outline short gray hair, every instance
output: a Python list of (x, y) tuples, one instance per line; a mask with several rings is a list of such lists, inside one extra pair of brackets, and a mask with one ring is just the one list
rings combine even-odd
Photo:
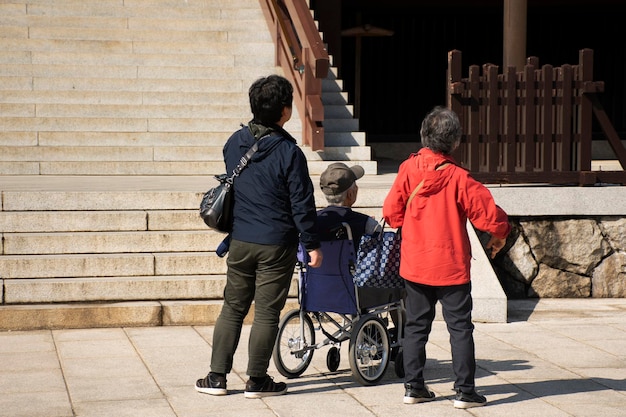
[(331, 195), (325, 194), (326, 199), (328, 204), (330, 205), (341, 206), (346, 201), (348, 192), (356, 187), (356, 183), (354, 183), (350, 186), (351, 187), (340, 193), (335, 195)]
[(454, 151), (460, 141), (462, 133), (461, 125), (457, 114), (453, 111), (445, 107), (440, 106), (436, 106), (431, 112), (426, 115), (421, 125), (420, 133), (422, 145), (430, 149), (435, 152), (447, 155)]

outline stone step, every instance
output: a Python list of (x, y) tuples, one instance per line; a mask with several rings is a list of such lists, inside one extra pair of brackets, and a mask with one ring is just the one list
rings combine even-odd
[[(325, 131), (325, 144), (328, 146), (341, 147), (364, 146), (366, 145), (366, 136), (364, 132), (354, 131), (348, 132), (334, 131)], [(352, 123), (358, 124), (358, 120)], [(336, 128), (340, 128), (337, 125)]]
[[(28, 33), (30, 39), (54, 39), (100, 41), (174, 41), (179, 42), (210, 41), (227, 42), (258, 41), (273, 42), (270, 33), (266, 30), (267, 25), (263, 19), (231, 20), (214, 19), (209, 21), (200, 19), (195, 20), (185, 19), (176, 20), (172, 19), (145, 19), (129, 18), (127, 29), (56, 27), (51, 26), (41, 27), (30, 27)], [(250, 32), (246, 27), (260, 27), (264, 29), (257, 32)]]
[[(118, 327), (168, 326), (179, 325), (210, 325), (214, 324), (223, 304), (222, 300), (181, 300), (165, 301), (141, 301), (102, 303), (37, 304), (0, 306), (0, 330), (22, 330)], [(297, 299), (292, 298), (287, 301), (284, 312), (298, 307)], [(249, 316), (245, 322), (249, 324), (255, 308), (253, 303)]]
[[(106, 211), (0, 211), (0, 230), (4, 233), (39, 233), (70, 232), (74, 233), (87, 232), (142, 231), (195, 230), (207, 230), (205, 224), (200, 220), (197, 208), (185, 210), (128, 210)], [(359, 207), (359, 211), (375, 217), (380, 217), (380, 210), (376, 207)], [(50, 194), (39, 195), (33, 192), (31, 198), (46, 197)], [(315, 182), (316, 187), (320, 182)]]
[[(170, 147), (174, 144), (178, 147), (222, 147), (234, 130), (243, 123), (227, 131), (199, 132), (111, 132), (57, 131), (53, 132), (19, 131), (6, 131), (0, 132), (0, 146), (13, 147), (39, 146), (46, 147), (92, 147), (96, 144), (100, 147)], [(313, 152), (307, 147), (301, 148), (307, 156), (317, 160), (319, 155), (343, 155), (342, 159), (348, 160), (352, 159), (357, 160), (371, 157), (371, 148), (365, 145), (365, 134), (361, 132), (330, 132), (325, 135), (326, 149)], [(300, 121), (295, 121), (293, 127), (298, 125)], [(12, 152), (9, 148), (8, 152)]]
[(325, 121), (324, 125), (326, 126), (326, 122), (330, 119), (350, 119), (354, 117), (353, 110), (354, 112), (354, 108), (352, 105), (338, 104), (324, 104), (324, 113)]
[(0, 25), (5, 26), (39, 28), (61, 27), (66, 28), (73, 28), (77, 30), (92, 29), (127, 30), (127, 23), (128, 19), (124, 17), (90, 16), (86, 15), (82, 16), (76, 15), (70, 15), (58, 16), (40, 14), (29, 5), (27, 13), (23, 13), (27, 10), (22, 7), (20, 14), (16, 13), (5, 13), (0, 15)]
[(18, 5), (11, 8), (4, 4), (0, 16), (0, 25), (5, 26), (39, 28), (70, 28), (78, 30), (91, 29), (105, 29), (130, 30), (138, 28), (149, 29), (156, 29), (160, 28), (179, 31), (200, 31), (210, 28), (217, 30), (242, 31), (242, 27), (235, 24), (238, 20), (245, 23), (266, 24), (259, 8), (251, 8), (231, 9), (227, 11), (216, 8), (211, 8), (209, 4), (202, 7), (163, 7), (145, 6), (160, 10), (156, 13), (150, 10), (149, 17), (144, 8), (123, 6), (119, 7), (109, 4), (104, 4), (97, 8), (92, 5), (78, 8), (65, 5), (33, 5), (29, 4), (27, 9)]
[(20, 132), (12, 131), (0, 132), (0, 146), (36, 146), (63, 147), (85, 147), (93, 145), (115, 147), (153, 147), (170, 146), (174, 143), (178, 146), (217, 146), (222, 147), (235, 128), (228, 131), (198, 132), (103, 132), (83, 131), (71, 132), (65, 131), (49, 132)]
[[(152, 216), (168, 211), (175, 213), (182, 210), (197, 210), (203, 192), (217, 183), (212, 176), (79, 176), (0, 176), (0, 186), (3, 212), (49, 211), (53, 212), (82, 211), (108, 212), (113, 211), (149, 211)], [(355, 207), (381, 207), (384, 196), (381, 196), (381, 190), (388, 190), (395, 175), (365, 175), (359, 182), (360, 191)], [(321, 191), (315, 187), (315, 200), (318, 208), (326, 205), (325, 199)], [(320, 170), (318, 174), (312, 174), (311, 178), (314, 185), (319, 184), (319, 176)], [(326, 167), (328, 162), (323, 162), (319, 166)], [(161, 230), (171, 230), (166, 227)]]
[[(122, 105), (145, 106), (192, 106), (202, 105), (215, 107), (219, 105), (232, 106), (238, 106), (242, 109), (240, 114), (246, 114), (249, 110), (249, 105), (246, 101), (248, 97), (242, 92), (186, 92), (113, 91), (48, 90), (47, 90), (17, 90), (13, 91), (5, 91), (0, 98), (0, 105), (5, 105), (6, 111), (11, 108), (5, 104), (29, 104), (33, 103), (39, 105), (89, 105), (93, 106), (112, 105)], [(215, 117), (212, 113), (204, 115), (206, 117)]]
[[(187, 105), (198, 104), (208, 104), (240, 105), (248, 109), (247, 89), (240, 82), (212, 80), (132, 79), (63, 78), (41, 78), (21, 77), (0, 77), (0, 87), (4, 94), (0, 97), (1, 103), (73, 104), (132, 104), (136, 105), (179, 104)], [(325, 117), (330, 118), (353, 117), (352, 111), (353, 106), (346, 104), (345, 94), (330, 92), (322, 92), (322, 98), (325, 103)]]
[(147, 231), (137, 232), (133, 231), (107, 232), (89, 232), (73, 233), (69, 232), (57, 233), (4, 233), (4, 255), (35, 255), (58, 254), (74, 254), (137, 253), (198, 252), (206, 252), (208, 248), (216, 248), (222, 240), (224, 236), (216, 234), (208, 229), (204, 231), (197, 230), (183, 231)]
[(325, 133), (340, 132), (346, 132), (350, 133), (354, 132), (358, 132), (359, 126), (359, 119), (330, 119), (328, 120), (324, 120), (324, 125)]
[[(0, 87), (8, 94), (14, 91), (34, 91), (29, 94), (42, 94), (45, 100), (47, 92), (51, 94), (58, 93), (96, 95), (105, 92), (123, 93), (128, 92), (141, 92), (146, 100), (150, 101), (151, 97), (169, 96), (168, 94), (191, 95), (190, 100), (194, 99), (194, 94), (218, 94), (214, 97), (226, 100), (226, 105), (232, 100), (230, 96), (244, 95), (247, 99), (247, 90), (249, 86), (244, 84), (242, 80), (230, 79), (188, 79), (156, 78), (152, 79), (132, 78), (90, 78), (72, 77), (68, 78), (62, 77), (15, 77), (0, 77)], [(103, 93), (103, 99), (106, 101), (107, 95)]]
[(26, 147), (14, 146), (2, 147), (2, 154), (0, 154), (0, 161), (48, 161), (140, 161), (222, 161), (222, 147), (141, 147), (87, 146), (83, 147), (61, 146), (57, 147), (47, 146), (30, 146)]
[[(179, 300), (209, 299), (220, 300), (223, 296), (223, 289), (226, 279), (225, 274), (226, 270), (225, 266), (218, 269), (224, 272), (212, 271), (193, 275), (189, 274), (181, 275), (161, 275), (105, 276), (79, 277), (67, 276), (63, 278), (39, 278), (35, 279), (23, 278), (19, 279), (3, 278), (4, 287), (3, 292), (5, 304), (65, 303), (63, 302), (108, 302), (158, 300)], [(297, 297), (297, 275), (295, 272), (289, 294), (290, 297)]]
[(27, 64), (0, 64), (0, 73), (8, 77), (65, 78), (93, 78), (112, 79), (165, 80), (196, 80), (200, 83), (207, 80), (222, 80), (245, 86), (246, 91), (252, 82), (256, 80), (261, 74), (269, 74), (277, 72), (277, 68), (272, 63), (243, 65), (243, 62), (238, 61), (238, 65), (234, 66), (219, 68), (208, 66), (194, 66), (190, 67), (178, 66), (157, 66), (137, 67), (121, 65), (75, 65), (67, 64), (49, 65)]
[[(134, 175), (139, 176), (192, 176), (200, 173), (211, 176), (224, 173), (224, 164), (222, 160), (206, 161), (199, 161), (195, 160), (189, 161), (166, 161), (150, 160), (148, 161), (66, 161), (18, 162), (14, 161), (0, 162), (0, 175), (20, 175), (83, 176), (130, 176)], [(323, 161), (308, 161), (309, 172), (313, 175), (320, 175), (332, 161)], [(364, 161), (353, 161), (354, 163), (362, 166), (367, 174), (377, 174), (377, 161), (362, 160)]]
[(24, 5), (28, 5), (28, 13), (32, 15), (61, 16), (130, 16), (144, 17), (148, 14), (153, 17), (172, 18), (170, 17), (203, 18), (225, 16), (240, 18), (245, 17), (249, 12), (258, 15), (259, 11), (258, 4), (250, 0), (204, 1), (199, 3), (192, 1), (161, 0), (158, 7), (154, 7), (154, 2), (149, 0), (130, 0), (114, 2), (104, 2), (100, 0), (65, 0), (52, 2), (35, 0), (25, 0), (14, 4), (1, 4), (0, 11), (7, 15), (21, 15), (25, 13)]
[(325, 106), (327, 105), (331, 106), (336, 105), (348, 105), (348, 95), (346, 92), (338, 91), (325, 91), (322, 95), (322, 101)]
[[(97, 22), (98, 19), (109, 20), (125, 20), (127, 28), (146, 27), (173, 30), (199, 30), (216, 22), (233, 24), (238, 21), (246, 22), (251, 20), (264, 22), (262, 12), (257, 3), (248, 1), (247, 5), (242, 5), (238, 7), (226, 6), (221, 2), (205, 2), (201, 4), (192, 5), (188, 2), (168, 5), (159, 2), (159, 7), (155, 7), (154, 3), (147, 2), (145, 6), (139, 7), (129, 4), (101, 4), (95, 5), (85, 4), (75, 7), (60, 2), (43, 5), (37, 5), (29, 4), (25, 14), (13, 13), (7, 16), (8, 24), (17, 19), (29, 18), (26, 22), (17, 20), (17, 25), (32, 24), (38, 23), (42, 26), (50, 26), (49, 21), (58, 21), (60, 26), (66, 26), (79, 28), (92, 26), (101, 27)], [(230, 30), (244, 30), (245, 28), (239, 27)], [(166, 26), (161, 22), (167, 22)]]
[(186, 55), (199, 54), (216, 56), (225, 55), (240, 55), (249, 54), (272, 55), (275, 47), (272, 42), (253, 41), (239, 42), (225, 42), (199, 41), (192, 43), (187, 42), (163, 41), (76, 40), (72, 39), (34, 39), (12, 38), (0, 38), (0, 51), (41, 53), (45, 54), (58, 53), (76, 53), (93, 55), (126, 54), (151, 55), (155, 54), (178, 55)]
[(124, 131), (131, 132), (231, 132), (238, 128), (244, 118), (240, 117), (222, 118), (207, 118), (201, 119), (189, 118), (176, 118), (170, 119), (165, 117), (139, 118), (127, 117), (122, 118), (110, 117), (33, 117), (27, 115), (32, 109), (18, 107), (18, 111), (22, 114), (18, 117), (0, 117), (0, 125), (4, 126), (6, 131), (62, 131), (69, 132), (76, 131), (83, 132), (87, 131), (112, 132)]
[[(361, 164), (372, 160), (372, 152), (370, 146), (333, 146), (327, 141), (323, 151), (311, 151), (310, 148), (303, 148), (304, 153), (306, 156), (309, 164), (311, 164), (315, 161), (325, 161), (328, 165), (334, 161), (343, 161)], [(367, 171), (370, 175), (373, 172)], [(347, 135), (349, 133), (342, 133)]]
[(177, 300), (212, 299), (217, 300), (222, 298), (225, 279), (224, 275), (199, 275), (195, 276), (144, 276), (122, 277), (87, 278), (23, 279), (14, 280), (4, 279), (4, 299), (7, 304), (62, 303), (67, 302), (103, 302)]
[[(54, 146), (43, 146), (3, 146), (0, 155), (0, 161), (73, 161), (131, 161), (135, 162), (144, 161), (196, 161), (217, 162), (223, 164), (222, 146), (105, 146), (78, 146), (74, 145)], [(327, 147), (324, 151), (314, 152), (307, 148), (304, 153), (310, 161), (329, 161), (338, 160), (369, 161), (371, 157), (371, 150), (367, 147)]]
[(28, 51), (28, 52), (14, 51), (10, 54), (0, 55), (0, 64), (66, 65), (71, 65), (76, 62), (80, 62), (84, 65), (126, 66), (137, 67), (135, 66), (156, 67), (168, 66), (173, 67), (204, 67), (209, 68), (245, 66), (272, 65), (273, 60), (266, 55), (252, 55), (249, 51), (236, 54), (232, 51), (225, 54), (208, 54), (194, 53), (190, 54), (142, 53), (119, 53), (45, 52)]
[[(180, 210), (173, 213), (169, 211), (154, 212), (142, 211), (117, 211), (0, 211), (0, 229), (3, 233), (58, 232), (86, 232), (109, 231), (132, 231), (149, 230), (157, 225), (155, 230), (173, 230), (177, 229), (159, 229), (158, 226), (168, 226), (165, 222), (159, 221), (159, 213), (166, 213), (168, 221), (172, 221), (175, 215), (178, 219), (175, 223), (179, 228), (190, 221), (192, 216), (197, 229), (197, 212), (189, 210)], [(32, 194), (33, 198), (37, 198), (37, 194)]]
[(90, 104), (86, 103), (80, 104), (39, 103), (35, 104), (23, 104), (3, 105), (3, 107), (13, 108), (13, 117), (35, 118), (40, 120), (65, 118), (72, 119), (82, 118), (89, 119), (121, 119), (126, 118), (135, 119), (165, 119), (169, 118), (181, 120), (205, 120), (210, 121), (214, 119), (225, 120), (236, 126), (234, 119), (239, 120), (250, 112), (249, 106), (241, 103), (229, 105), (225, 104), (175, 104), (171, 105), (157, 104), (128, 105), (122, 104)]
[[(91, 94), (91, 102), (86, 94), (77, 92), (68, 94), (77, 103), (63, 104), (53, 101), (53, 93), (49, 92), (45, 94), (34, 93), (22, 94), (14, 93), (2, 98), (0, 105), (5, 125), (14, 131), (33, 130), (55, 126), (55, 131), (69, 124), (77, 125), (76, 120), (84, 119), (106, 123), (107, 119), (126, 120), (138, 127), (145, 125), (144, 119), (155, 120), (149, 127), (153, 128), (159, 119), (172, 119), (172, 124), (162, 124), (163, 128), (180, 123), (209, 123), (204, 129), (224, 129), (225, 122), (237, 127), (236, 120), (242, 120), (242, 115), (249, 114), (249, 105), (242, 104), (237, 96), (237, 103), (229, 104), (210, 104), (204, 104), (208, 101), (206, 96), (196, 95), (203, 100), (203, 104), (185, 103), (181, 94), (176, 97), (179, 102), (174, 104), (145, 103), (141, 93), (108, 94), (112, 103), (93, 103), (99, 100), (96, 94)], [(352, 108), (345, 106), (329, 106), (325, 112), (324, 127), (328, 133), (346, 132), (351, 134), (358, 126), (358, 120), (351, 118)], [(50, 102), (37, 102), (37, 96), (47, 97)], [(32, 129), (25, 129), (28, 125)]]
[[(71, 302), (109, 302), (178, 300), (220, 300), (223, 296), (223, 289), (226, 279), (225, 275), (213, 275), (157, 276), (108, 277), (80, 278), (20, 279), (4, 279), (4, 299), (6, 304), (64, 303)], [(297, 297), (297, 275), (294, 275), (290, 289), (289, 297)]]
[[(5, 255), (0, 258), (0, 267), (3, 272), (3, 279), (32, 279), (66, 277), (99, 277), (156, 275), (155, 255), (151, 253), (130, 254), (126, 253), (117, 253), (113, 254), (91, 254), (77, 255), (73, 254), (59, 255)], [(203, 253), (204, 257), (208, 259), (208, 253)]]
[(339, 93), (343, 93), (344, 92), (343, 85), (343, 80), (339, 79), (329, 78), (327, 78), (322, 80), (322, 87), (323, 91)]

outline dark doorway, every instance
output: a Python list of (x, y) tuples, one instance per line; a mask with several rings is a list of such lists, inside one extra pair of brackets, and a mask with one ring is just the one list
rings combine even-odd
[[(393, 37), (363, 37), (361, 49), (360, 130), (367, 133), (368, 144), (384, 142), (413, 142), (419, 140), (419, 125), (423, 117), (434, 105), (445, 104), (445, 81), (448, 51), (455, 49), (462, 50), (464, 67), (489, 63), (502, 66), (502, 32), (503, 0), (485, 0), (474, 2), (451, 0), (427, 1), (391, 0), (316, 0), (311, 2), (325, 38), (350, 98), (354, 103), (355, 81), (355, 37), (341, 37), (339, 31), (365, 24), (393, 31)], [(605, 81), (605, 91), (601, 96), (602, 103), (620, 136), (626, 139), (626, 44), (620, 41), (623, 37), (623, 13), (618, 10), (619, 1), (601, 0), (594, 1), (528, 0), (527, 56), (538, 56), (540, 64), (577, 64), (579, 50), (585, 48), (594, 49), (594, 80)]]

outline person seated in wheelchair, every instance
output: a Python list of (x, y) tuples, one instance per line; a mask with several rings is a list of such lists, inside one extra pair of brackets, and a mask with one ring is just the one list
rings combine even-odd
[[(358, 165), (348, 167), (345, 163), (337, 162), (329, 165), (320, 176), (320, 187), (328, 203), (327, 207), (317, 211), (318, 231), (321, 240), (330, 240), (338, 238), (336, 234), (342, 223), (346, 223), (350, 226), (355, 252), (355, 255), (358, 251), (361, 238), (364, 234), (373, 234), (382, 231), (382, 225), (371, 216), (352, 210), (352, 206), (357, 201), (358, 187), (356, 181), (364, 176), (364, 169)], [(400, 298), (404, 295), (397, 289), (387, 291), (379, 289), (361, 288), (359, 292), (359, 299), (362, 306), (381, 305)], [(391, 316), (394, 324), (398, 324), (397, 311), (393, 310)]]
[(381, 230), (381, 225), (371, 216), (352, 210), (352, 206), (357, 199), (358, 189), (356, 181), (364, 175), (364, 169), (358, 165), (350, 167), (343, 163), (339, 162), (330, 164), (320, 176), (320, 187), (328, 203), (327, 207), (318, 211), (318, 229), (321, 236), (327, 238), (333, 228), (345, 222), (350, 226), (356, 252), (360, 241), (362, 234), (372, 234)]
[[(307, 254), (301, 245), (298, 257), (299, 276), (298, 299), (301, 308), (289, 312), (282, 318), (277, 339), (273, 353), (274, 363), (281, 374), (290, 378), (298, 377), (309, 367), (314, 350), (331, 345), (326, 360), (328, 369), (332, 372), (337, 371), (340, 361), (339, 348), (342, 342), (349, 341), (350, 367), (356, 380), (362, 384), (370, 385), (379, 381), (383, 376), (390, 360), (395, 362), (397, 376), (401, 361), (394, 361), (399, 356), (398, 325), (400, 316), (402, 289), (392, 288), (393, 294), (385, 288), (357, 287), (354, 279), (361, 236), (382, 232), (383, 226), (372, 217), (351, 209), (357, 198), (358, 188), (355, 181), (365, 175), (361, 166), (350, 167), (343, 163), (331, 163), (320, 177), (320, 186), (328, 203), (327, 207), (317, 211), (318, 234), (324, 259), (319, 268), (307, 268)], [(323, 341), (315, 343), (316, 330), (326, 337)], [(396, 326), (389, 330), (389, 315)]]

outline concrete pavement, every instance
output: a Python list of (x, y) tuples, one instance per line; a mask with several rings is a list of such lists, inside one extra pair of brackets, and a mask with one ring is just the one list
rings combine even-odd
[[(427, 381), (438, 398), (432, 403), (404, 405), (402, 381), (396, 376), (391, 363), (384, 380), (373, 386), (362, 386), (352, 378), (348, 361), (348, 343), (341, 345), (341, 364), (336, 372), (329, 372), (326, 366), (326, 347), (316, 351), (311, 365), (301, 378), (287, 380), (289, 391), (286, 395), (258, 400), (245, 399), (243, 395), (249, 326), (245, 327), (240, 346), (236, 354), (234, 371), (228, 376), (229, 396), (217, 397), (196, 393), (193, 383), (208, 371), (213, 326), (191, 326), (79, 329), (0, 332), (0, 417), (109, 416), (191, 417), (196, 416), (296, 417), (313, 416), (416, 416), (599, 417), (626, 416), (626, 299), (545, 299), (540, 300), (509, 301), (509, 323), (476, 323), (477, 385), (479, 392), (487, 396), (489, 402), (486, 407), (463, 410), (454, 409), (448, 336), (443, 322), (436, 320), (428, 346)], [(278, 380), (284, 380), (271, 363), (270, 374)]]

